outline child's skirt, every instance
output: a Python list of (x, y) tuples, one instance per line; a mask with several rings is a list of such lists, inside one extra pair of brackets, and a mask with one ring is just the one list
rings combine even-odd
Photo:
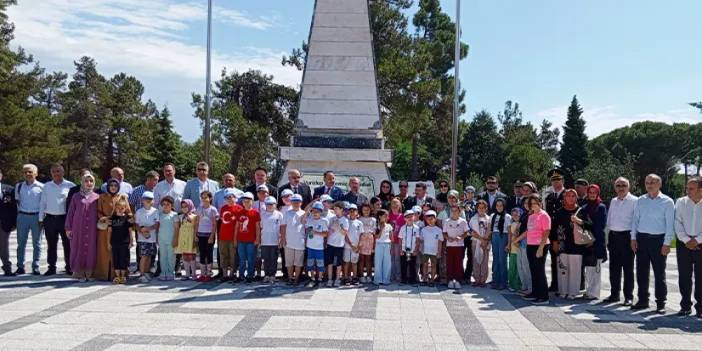
[(359, 245), (359, 251), (361, 255), (370, 255), (373, 253), (374, 249), (374, 240), (375, 240), (373, 235), (369, 233), (363, 233), (360, 238)]

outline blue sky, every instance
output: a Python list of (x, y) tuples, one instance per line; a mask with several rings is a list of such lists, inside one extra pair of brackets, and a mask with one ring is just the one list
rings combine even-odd
[[(647, 0), (595, 0), (463, 1), (461, 12), (463, 39), (471, 45), (470, 56), (461, 63), (461, 85), (467, 92), (468, 119), (481, 108), (496, 113), (507, 99), (519, 102), (526, 118), (537, 123), (545, 117), (561, 126), (569, 100), (576, 93), (585, 111), (589, 135), (594, 136), (639, 120), (698, 122), (702, 116), (685, 103), (702, 100), (702, 80), (699, 14), (702, 10), (702, 2), (694, 0), (651, 1)], [(72, 62), (84, 54), (96, 58), (101, 72), (108, 76), (123, 71), (140, 79), (145, 85), (145, 97), (171, 109), (177, 131), (189, 142), (202, 133), (189, 105), (191, 92), (204, 92), (206, 0), (24, 0), (9, 10), (10, 19), (16, 23), (16, 44), (24, 47), (49, 70), (73, 71)], [(277, 82), (294, 86), (300, 84), (301, 72), (280, 65), (281, 56), (307, 39), (314, 0), (214, 0), (213, 46), (214, 50), (213, 73), (216, 78), (224, 67), (230, 70), (259, 69), (274, 76)], [(441, 3), (452, 17), (455, 13), (455, 0), (445, 0)]]

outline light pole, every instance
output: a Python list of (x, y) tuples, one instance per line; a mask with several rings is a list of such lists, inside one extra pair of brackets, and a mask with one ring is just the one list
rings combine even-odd
[(452, 135), (451, 164), (451, 177), (450, 181), (452, 189), (455, 189), (456, 183), (457, 157), (458, 129), (459, 107), (459, 98), (460, 86), (459, 73), (460, 51), (461, 46), (460, 37), (460, 0), (456, 0), (456, 10), (455, 33), (455, 63), (454, 86), (454, 103), (453, 112)]
[(207, 36), (206, 80), (205, 112), (205, 123), (203, 132), (204, 152), (204, 159), (212, 168), (210, 155), (211, 141), (210, 129), (211, 119), (211, 35), (212, 13), (212, 0), (208, 0)]

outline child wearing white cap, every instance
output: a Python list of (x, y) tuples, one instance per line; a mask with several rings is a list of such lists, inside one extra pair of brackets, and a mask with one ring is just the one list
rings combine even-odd
[(294, 194), (290, 198), (292, 208), (288, 211), (284, 213), (283, 223), (281, 227), (281, 243), (284, 247), (285, 263), (288, 273), (288, 285), (297, 285), (299, 282), (300, 274), (304, 263), (305, 249), (305, 231), (303, 221), (305, 215), (305, 211), (301, 209), (302, 201), (302, 196), (298, 194)]
[[(436, 226), (436, 211), (430, 210), (423, 215), (426, 222), (426, 226), (420, 230), (420, 239), (422, 246), (423, 283), (433, 286), (438, 277), (438, 263), (437, 258), (440, 258), (442, 252), (441, 248), (443, 240), (443, 234), (441, 229)], [(431, 269), (431, 274), (429, 273), (429, 269)]]
[[(359, 260), (359, 254), (360, 250), (359, 246), (360, 242), (360, 237), (364, 230), (364, 224), (358, 218), (358, 208), (356, 204), (349, 204), (348, 209), (349, 215), (348, 213), (349, 224), (348, 235), (346, 236), (344, 252), (344, 261), (345, 265), (344, 270), (345, 284), (358, 284), (358, 273), (357, 269)], [(350, 278), (352, 274), (353, 278)]]
[(405, 223), (400, 229), (398, 233), (401, 241), (400, 265), (401, 279), (401, 284), (416, 284), (417, 276), (416, 259), (419, 249), (418, 241), (420, 233), (420, 228), (416, 225), (414, 220), (415, 214), (413, 210), (407, 210), (404, 214)]
[(317, 273), (315, 279), (310, 283), (312, 287), (318, 287), (325, 271), (324, 258), (325, 258), (324, 241), (328, 234), (328, 230), (329, 226), (328, 219), (322, 216), (324, 209), (324, 205), (319, 202), (314, 202), (309, 205), (306, 214), (303, 218), (303, 222), (305, 226), (307, 254), (307, 271), (314, 276), (315, 268)]
[(139, 270), (141, 273), (140, 281), (143, 283), (150, 281), (150, 276), (151, 258), (156, 255), (156, 233), (158, 226), (159, 212), (153, 205), (154, 194), (149, 191), (145, 191), (142, 195), (142, 207), (137, 210), (135, 216), (135, 220), (137, 228), (137, 239), (139, 251)]
[(266, 209), (261, 215), (261, 254), (263, 261), (265, 277), (263, 279), (264, 283), (276, 283), (276, 277), (278, 258), (278, 250), (281, 244), (280, 237), (281, 227), (283, 220), (282, 214), (276, 210), (277, 199), (269, 195), (264, 201)]

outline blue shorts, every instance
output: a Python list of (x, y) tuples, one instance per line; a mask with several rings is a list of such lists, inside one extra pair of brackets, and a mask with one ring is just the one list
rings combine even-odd
[(325, 272), (324, 257), (324, 250), (319, 250), (315, 249), (307, 248), (307, 270), (312, 271), (315, 267), (318, 268), (319, 272)]

